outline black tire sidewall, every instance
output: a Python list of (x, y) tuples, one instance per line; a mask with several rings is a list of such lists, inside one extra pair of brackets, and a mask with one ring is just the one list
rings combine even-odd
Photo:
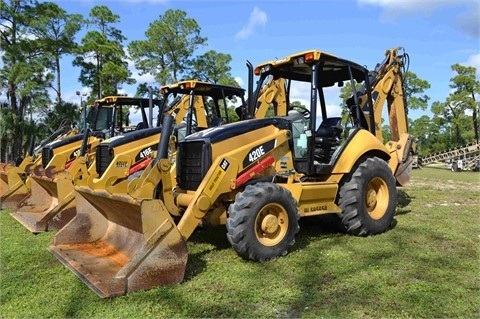
[[(252, 185), (248, 185), (243, 192), (237, 194), (236, 200), (254, 193), (254, 198), (250, 200), (250, 204), (248, 208), (244, 208), (235, 212), (236, 218), (242, 218), (243, 222), (239, 225), (233, 228), (227, 217), (227, 233), (232, 234), (238, 231), (244, 232), (244, 235), (240, 242), (235, 243), (229, 240), (237, 252), (245, 259), (259, 261), (265, 261), (286, 254), (289, 247), (295, 242), (295, 236), (299, 229), (298, 223), (299, 215), (297, 206), (295, 201), (288, 190), (280, 186), (273, 183), (259, 183)], [(259, 241), (255, 233), (255, 225), (257, 216), (265, 206), (273, 203), (281, 205), (287, 213), (288, 219), (288, 228), (286, 233), (279, 243), (273, 246), (266, 246)], [(234, 203), (229, 208), (229, 212), (238, 208)]]
[[(378, 158), (367, 158), (364, 162), (359, 165), (353, 175), (352, 179), (345, 184), (353, 183), (357, 184), (357, 192), (350, 191), (350, 195), (355, 194), (355, 202), (353, 205), (350, 198), (345, 201), (351, 203), (343, 208), (342, 217), (350, 215), (349, 221), (343, 220), (344, 225), (348, 228), (347, 222), (355, 223), (350, 221), (353, 214), (360, 223), (361, 227), (348, 232), (358, 235), (370, 235), (382, 233), (389, 229), (393, 222), (398, 198), (395, 179), (391, 171), (386, 162)], [(372, 218), (368, 212), (365, 202), (366, 193), (368, 189), (369, 182), (375, 178), (380, 178), (386, 183), (388, 191), (388, 204), (385, 213), (381, 218), (377, 219)], [(356, 209), (356, 213), (352, 212)]]

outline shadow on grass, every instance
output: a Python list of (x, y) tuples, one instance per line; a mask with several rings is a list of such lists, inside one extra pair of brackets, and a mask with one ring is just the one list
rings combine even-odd
[(207, 245), (199, 251), (190, 253), (189, 254), (185, 273), (184, 282), (189, 281), (205, 270), (206, 266), (205, 256), (210, 253), (215, 251), (217, 252), (228, 249), (233, 249), (229, 243), (226, 236), (226, 230), (224, 224), (219, 226), (208, 226), (196, 229), (188, 241), (189, 242), (196, 245)]
[(333, 235), (338, 236), (346, 235), (346, 232), (343, 226), (339, 217), (335, 214), (329, 214), (325, 215), (305, 217), (301, 218), (299, 222), (300, 230), (296, 237), (296, 241), (294, 245), (294, 249), (302, 249), (307, 247), (311, 242), (323, 237), (332, 237)]
[(403, 215), (407, 214), (411, 212), (411, 210), (409, 207), (409, 205), (414, 197), (410, 196), (405, 190), (399, 188), (398, 193), (398, 199), (397, 210), (396, 215)]

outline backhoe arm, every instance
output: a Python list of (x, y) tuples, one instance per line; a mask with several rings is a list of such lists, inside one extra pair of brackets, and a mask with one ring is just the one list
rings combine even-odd
[(262, 88), (262, 90), (257, 101), (257, 105), (255, 113), (255, 118), (263, 118), (267, 116), (267, 112), (269, 108), (270, 104), (274, 104), (274, 109), (277, 116), (283, 116), (287, 115), (287, 99), (285, 89), (285, 79), (283, 78), (275, 79), (271, 78)]

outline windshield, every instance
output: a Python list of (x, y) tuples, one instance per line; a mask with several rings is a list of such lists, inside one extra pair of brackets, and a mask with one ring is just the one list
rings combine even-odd
[(80, 118), (79, 125), (79, 129), (91, 128), (94, 126), (95, 116), (96, 118), (97, 109), (96, 107), (88, 106), (89, 107), (82, 108)]
[(113, 110), (113, 108), (111, 107), (100, 107), (97, 112), (98, 114), (96, 118), (96, 126), (95, 124), (94, 130), (99, 131), (106, 130), (110, 129)]

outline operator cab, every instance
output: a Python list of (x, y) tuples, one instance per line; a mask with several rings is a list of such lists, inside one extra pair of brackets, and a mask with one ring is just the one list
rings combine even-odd
[[(179, 116), (183, 117), (182, 123), (174, 127), (174, 132), (177, 142), (182, 140), (187, 136), (191, 134), (205, 129), (219, 126), (234, 121), (228, 111), (230, 107), (240, 101), (242, 105), (246, 105), (245, 98), (245, 89), (234, 86), (222, 85), (194, 80), (186, 80), (171, 85), (165, 86), (161, 89), (161, 93), (165, 101), (164, 113), (171, 113), (175, 117)], [(183, 96), (189, 96), (189, 102), (184, 104), (180, 102)]]
[[(359, 130), (364, 129), (370, 130), (374, 126), (368, 123), (373, 110), (371, 92), (364, 88), (370, 88), (369, 75), (368, 69), (357, 64), (316, 50), (299, 53), (280, 60), (272, 61), (259, 66), (255, 70), (255, 74), (260, 76), (255, 94), (257, 98), (263, 86), (267, 84), (271, 79), (285, 78), (285, 93), (288, 110), (297, 110), (304, 115), (301, 119), (289, 116), (292, 127), (294, 162), (296, 171), (311, 176), (330, 173), (343, 148), (350, 136)], [(332, 90), (337, 84), (340, 89), (341, 96), (349, 97), (343, 107), (332, 107), (332, 102), (326, 100), (326, 96), (332, 96)], [(307, 102), (304, 98), (300, 92), (309, 92)]]

